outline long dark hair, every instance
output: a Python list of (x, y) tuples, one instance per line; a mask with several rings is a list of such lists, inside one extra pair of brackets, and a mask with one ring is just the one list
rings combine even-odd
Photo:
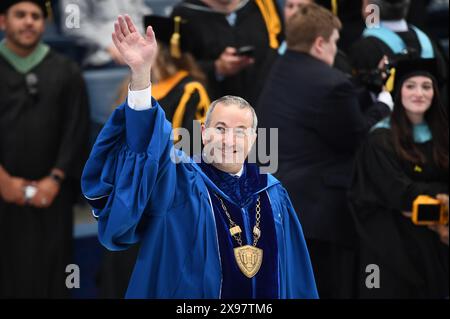
[[(162, 43), (158, 43), (159, 51), (156, 59), (159, 65), (172, 65), (176, 67), (176, 71), (182, 70), (187, 71), (192, 78), (197, 81), (204, 85), (206, 85), (207, 80), (206, 76), (200, 68), (196, 61), (190, 53), (186, 52), (182, 52), (181, 56), (179, 59), (171, 57), (169, 48), (166, 44)], [(162, 80), (168, 78), (174, 74), (168, 73), (168, 68), (161, 68), (161, 74)]]
[[(435, 80), (433, 80), (433, 88), (434, 92), (431, 105), (424, 115), (424, 119), (428, 125), (432, 135), (433, 143), (433, 160), (440, 168), (448, 169), (449, 153), (448, 149), (449, 145), (448, 116), (447, 112), (443, 106), (441, 100), (438, 87)], [(393, 140), (395, 149), (398, 155), (403, 159), (410, 162), (419, 164), (423, 164), (427, 161), (423, 153), (419, 150), (414, 142), (413, 133), (413, 125), (407, 116), (402, 102), (401, 91), (402, 83), (397, 91), (395, 98), (395, 106), (391, 116), (391, 127), (393, 135)]]

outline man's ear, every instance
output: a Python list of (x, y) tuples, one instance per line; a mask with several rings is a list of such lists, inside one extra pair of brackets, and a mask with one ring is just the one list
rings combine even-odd
[(256, 132), (256, 130), (252, 137), (251, 144), (252, 142), (252, 148), (255, 143), (257, 139), (257, 135), (258, 135)]
[(315, 40), (313, 44), (313, 47), (316, 52), (320, 54), (322, 54), (323, 50), (323, 46), (325, 41), (323, 37), (322, 36), (318, 36)]
[(250, 135), (247, 136), (247, 140), (249, 147), (250, 150), (254, 145), (257, 139), (257, 135), (256, 131)]
[(206, 135), (205, 137), (206, 129), (206, 128), (204, 123), (202, 123), (201, 126), (201, 132), (202, 142), (204, 146), (205, 144)]

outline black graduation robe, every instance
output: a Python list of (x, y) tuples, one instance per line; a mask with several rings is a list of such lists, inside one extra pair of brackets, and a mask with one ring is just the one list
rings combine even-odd
[(210, 100), (205, 88), (201, 83), (196, 81), (185, 71), (180, 71), (168, 79), (159, 83), (153, 84), (152, 89), (152, 94), (158, 101), (163, 108), (167, 118), (172, 124), (173, 128), (186, 128), (192, 136), (194, 128), (193, 121), (197, 121), (204, 122), (207, 110), (210, 104)]
[(28, 206), (22, 207), (5, 203), (0, 197), (0, 297), (13, 298), (58, 298), (67, 296), (69, 292), (65, 285), (66, 273), (66, 266), (71, 263), (72, 217), (72, 206), (79, 189), (79, 178), (88, 150), (89, 118), (88, 102), (84, 83), (77, 64), (50, 50), (44, 59), (29, 72), (37, 77), (37, 95), (33, 96), (29, 94), (24, 74), (19, 73), (0, 55), (0, 164), (10, 175), (32, 180), (39, 180), (49, 175), (52, 168), (58, 168), (65, 172), (66, 178), (53, 204), (47, 209), (39, 209)]
[[(434, 196), (440, 193), (448, 193), (448, 170), (438, 168), (432, 161), (432, 140), (416, 144), (419, 149), (427, 158), (427, 163), (418, 165), (399, 159), (393, 147), (391, 130), (387, 128), (379, 128), (374, 130), (358, 154), (350, 193), (352, 213), (360, 239), (360, 252), (357, 276), (359, 298), (448, 298), (449, 287), (448, 278), (448, 264), (449, 252), (448, 247), (441, 242), (437, 234), (425, 226), (415, 226), (409, 218), (402, 215), (402, 211), (411, 211), (412, 202), (420, 194)], [(368, 289), (365, 284), (367, 275), (366, 268), (368, 264), (377, 264), (380, 270), (380, 288)]]
[[(232, 27), (228, 22), (224, 14), (213, 11), (200, 0), (186, 0), (175, 7), (171, 16), (180, 16), (189, 22), (192, 34), (188, 34), (189, 49), (198, 62), (208, 78), (208, 91), (212, 100), (225, 95), (236, 95), (244, 98), (254, 105), (264, 84), (265, 79), (272, 63), (277, 55), (277, 50), (270, 47), (267, 27), (261, 13), (255, 1), (250, 1), (244, 6), (236, 11), (236, 24)], [(228, 46), (237, 48), (248, 45), (255, 47), (255, 64), (243, 70), (236, 75), (219, 79), (215, 73), (214, 62)], [(278, 41), (280, 45), (284, 33), (281, 31), (278, 36)], [(281, 16), (277, 10), (278, 16)]]

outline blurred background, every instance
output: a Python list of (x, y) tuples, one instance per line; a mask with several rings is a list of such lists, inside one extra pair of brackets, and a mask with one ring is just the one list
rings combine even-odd
[[(52, 48), (78, 62), (82, 69), (87, 86), (90, 104), (91, 116), (91, 144), (94, 140), (99, 131), (113, 110), (111, 106), (115, 103), (119, 86), (128, 75), (128, 68), (117, 66), (107, 66), (95, 68), (90, 68), (83, 65), (87, 52), (85, 47), (77, 43), (70, 37), (63, 33), (63, 23), (61, 2), (57, 0), (51, 0), (54, 16), (52, 21), (47, 22), (47, 26), (43, 40)], [(97, 237), (96, 222), (92, 216), (88, 205), (81, 199), (75, 207), (73, 236), (75, 252), (74, 263), (80, 266), (81, 274), (80, 288), (72, 290), (72, 298), (95, 298), (99, 296), (98, 285), (98, 276), (104, 248), (99, 243)], [(429, 1), (412, 1), (412, 6), (419, 2), (425, 5), (426, 11), (417, 11), (413, 8), (411, 9), (412, 19), (416, 19), (415, 23), (428, 33), (440, 44), (448, 60), (449, 50), (448, 25), (449, 9), (449, 0), (431, 0)], [(175, 0), (146, 0), (145, 2), (153, 14), (169, 16), (174, 5), (180, 2)], [(360, 7), (359, 1), (351, 1), (355, 7)], [(281, 9), (284, 4), (284, 0), (277, 0)], [(4, 37), (0, 31), (0, 40)]]

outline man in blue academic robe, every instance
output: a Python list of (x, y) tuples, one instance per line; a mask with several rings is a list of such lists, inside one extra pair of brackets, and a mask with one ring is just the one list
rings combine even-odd
[(83, 193), (89, 201), (98, 220), (99, 240), (109, 250), (123, 250), (140, 241), (140, 250), (127, 292), (127, 298), (318, 298), (309, 256), (299, 221), (286, 191), (272, 175), (260, 173), (258, 167), (245, 160), (255, 141), (257, 120), (253, 108), (243, 99), (230, 96), (223, 97), (211, 105), (202, 132), (205, 156), (195, 160), (173, 147), (172, 128), (158, 102), (151, 98), (150, 71), (157, 47), (153, 30), (149, 27), (144, 37), (139, 34), (130, 18), (119, 16), (113, 35), (115, 45), (132, 71), (128, 100), (115, 110), (98, 137), (83, 173), (82, 184)]

